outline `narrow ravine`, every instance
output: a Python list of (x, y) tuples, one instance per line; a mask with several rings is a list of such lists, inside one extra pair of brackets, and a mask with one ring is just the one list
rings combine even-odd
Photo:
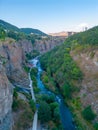
[(43, 71), (40, 64), (39, 60), (38, 59), (37, 70), (38, 68), (38, 73), (37, 78), (38, 86), (40, 89), (42, 94), (43, 93), (47, 94), (51, 94), (55, 95), (55, 97), (57, 101), (59, 104), (60, 112), (61, 120), (64, 130), (75, 130), (75, 125), (73, 123), (72, 119), (72, 115), (68, 108), (69, 107), (66, 107), (63, 101), (63, 98), (60, 96), (56, 95), (53, 93), (52, 93), (46, 89), (45, 88), (42, 82), (40, 76), (41, 78), (41, 74)]
[[(59, 107), (61, 119), (62, 125), (64, 129), (65, 130), (75, 130), (76, 129), (74, 124), (73, 123), (72, 119), (72, 115), (70, 111), (67, 106), (64, 105), (66, 104), (64, 104), (62, 96), (60, 94), (59, 96), (54, 94), (54, 93), (51, 92), (46, 89), (42, 81), (41, 80), (41, 73), (44, 71), (42, 69), (39, 61), (38, 58), (36, 58), (32, 60), (32, 62), (33, 66), (37, 68), (38, 69), (37, 78), (37, 82), (38, 86), (40, 89), (40, 93), (50, 95), (55, 95), (55, 100), (59, 103)], [(32, 99), (36, 100), (35, 99), (34, 94), (31, 83), (30, 85), (31, 89)], [(34, 130), (38, 130), (36, 129), (31, 129)], [(36, 115), (36, 112), (35, 113)]]

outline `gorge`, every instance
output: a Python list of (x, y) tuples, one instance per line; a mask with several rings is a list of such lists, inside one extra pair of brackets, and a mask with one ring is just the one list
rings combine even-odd
[[(49, 90), (45, 89), (45, 87), (42, 82), (41, 79), (41, 75), (43, 71), (41, 67), (40, 63), (38, 59), (35, 58), (35, 60), (33, 58), (32, 63), (33, 65), (34, 62), (38, 63), (33, 67), (36, 67), (38, 71), (37, 75), (36, 79), (37, 77), (37, 81), (38, 87), (40, 90), (40, 92), (38, 93), (49, 95), (49, 96), (53, 95), (55, 98), (55, 99), (59, 105), (59, 109), (61, 118), (61, 120), (64, 130), (67, 130), (65, 129), (70, 130), (75, 130), (75, 125), (73, 123), (72, 119), (72, 115), (68, 109), (64, 104), (62, 96), (60, 94), (59, 96), (54, 94), (55, 93), (50, 92)], [(37, 60), (37, 62), (35, 61)]]
[[(22, 33), (18, 32), (14, 32), (9, 35), (9, 31), (6, 33), (3, 28), (0, 31), (0, 34), (2, 34), (1, 31), (5, 33), (5, 35), (0, 35), (0, 126), (0, 130), (27, 130), (32, 127), (32, 122), (34, 117), (34, 113), (36, 113), (36, 104), (31, 99), (36, 98), (38, 104), (42, 105), (49, 110), (51, 117), (47, 118), (47, 122), (43, 123), (44, 119), (39, 116), (39, 120), (44, 124), (46, 128), (51, 130), (56, 129), (60, 130), (62, 129), (60, 120), (59, 115), (60, 113), (62, 123), (65, 129), (63, 130), (74, 130), (73, 122), (74, 122), (78, 130), (82, 129), (83, 130), (97, 130), (98, 122), (98, 36), (97, 38), (98, 32), (98, 26), (84, 32), (78, 33), (73, 35), (66, 39), (61, 37), (56, 37), (46, 36), (44, 37), (40, 35), (29, 35)], [(20, 92), (18, 87), (25, 88), (29, 90), (28, 88), (34, 89), (35, 96), (31, 95), (30, 91), (26, 92)], [(39, 55), (41, 55), (38, 62), (37, 66), (32, 65), (32, 62), (27, 62)], [(56, 98), (57, 101), (55, 103), (55, 98), (51, 96), (51, 93), (55, 93), (52, 95), (57, 95)], [(37, 70), (30, 71), (30, 68), (35, 68), (37, 67)], [(40, 107), (39, 110), (40, 114), (43, 109)], [(58, 103), (60, 110), (58, 114)], [(43, 95), (48, 92), (50, 95)], [(58, 120), (56, 120), (56, 115), (57, 117)], [(29, 78), (31, 74), (31, 79)], [(70, 110), (72, 114), (68, 111)]]
[[(63, 39), (57, 38), (59, 39), (48, 38), (48, 40), (42, 39), (43, 40), (38, 40), (36, 39), (34, 46), (31, 41), (26, 39), (27, 38), (19, 40), (18, 41), (12, 38), (10, 38), (6, 36), (5, 39), (2, 39), (3, 35), (0, 40), (0, 105), (0, 119), (1, 121), (0, 126), (0, 130), (5, 129), (3, 130), (7, 130), (11, 128), (14, 123), (12, 116), (12, 111), (13, 93), (13, 88), (19, 86), (19, 87), (28, 88), (29, 86), (29, 80), (28, 75), (25, 71), (24, 69), (26, 65), (26, 54), (32, 55), (32, 53), (36, 50), (40, 52), (41, 53), (45, 52), (53, 48), (57, 45), (61, 44), (64, 40), (64, 37)], [(3, 31), (1, 28), (1, 32)], [(15, 115), (14, 113), (13, 115)]]

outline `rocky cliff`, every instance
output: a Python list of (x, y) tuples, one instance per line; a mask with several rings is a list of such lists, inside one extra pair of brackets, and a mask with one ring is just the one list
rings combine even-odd
[(34, 49), (39, 51), (40, 53), (44, 53), (52, 49), (56, 46), (60, 45), (65, 41), (65, 37), (51, 37), (47, 38), (44, 38), (40, 40), (36, 40), (33, 47)]
[(6, 72), (6, 74), (10, 81), (16, 85), (19, 85), (23, 87), (28, 87), (29, 83), (27, 74), (24, 72), (23, 65), (25, 62), (25, 53), (30, 52), (32, 48), (32, 46), (31, 42), (25, 41), (27, 40), (17, 42), (6, 40), (8, 41), (3, 42), (1, 46), (0, 47), (0, 54), (2, 62), (6, 61), (5, 62), (4, 65)]
[[(92, 50), (94, 49), (87, 49), (86, 51), (78, 53), (78, 54), (74, 52), (71, 52), (71, 54), (73, 58), (77, 63), (81, 69), (84, 75), (83, 81), (82, 82), (82, 86), (79, 94), (81, 98), (81, 101), (84, 107), (87, 107), (85, 106), (91, 105), (93, 109), (96, 113), (97, 115), (98, 113), (98, 50), (96, 49)], [(97, 116), (98, 118), (98, 115)]]
[(30, 52), (32, 50), (32, 46), (31, 42), (29, 42), (25, 40), (17, 42), (11, 39), (7, 39), (6, 41), (2, 42), (0, 42), (0, 130), (9, 130), (11, 129), (12, 121), (12, 115), (11, 117), (12, 112), (11, 112), (13, 97), (13, 85), (19, 85), (23, 87), (28, 87), (29, 85), (28, 75), (26, 73), (23, 68), (23, 64), (25, 63), (25, 53)]
[(11, 112), (12, 100), (13, 100), (12, 97), (12, 87), (13, 87), (11, 83), (9, 81), (6, 75), (6, 73), (4, 68), (1, 62), (0, 64), (0, 130), (7, 130), (11, 129), (11, 122), (12, 122), (11, 118), (12, 120), (11, 116)]
[(15, 86), (28, 87), (29, 85), (29, 81), (27, 73), (25, 72), (23, 67), (25, 64), (25, 59), (26, 59), (25, 55), (28, 53), (33, 52), (33, 50), (37, 50), (41, 53), (43, 53), (50, 50), (51, 49), (55, 47), (53, 46), (59, 45), (65, 40), (60, 38), (58, 39), (52, 39), (52, 38), (47, 40), (47, 39), (36, 40), (34, 44), (27, 40), (16, 41), (10, 38), (8, 38), (4, 41), (0, 41), (0, 130), (10, 130), (13, 122), (12, 123), (12, 118), (11, 114), (12, 114), (11, 110), (13, 98), (13, 87)]

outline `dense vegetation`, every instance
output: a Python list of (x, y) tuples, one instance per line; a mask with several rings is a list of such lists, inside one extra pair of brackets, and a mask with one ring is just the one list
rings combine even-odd
[[(46, 88), (48, 88), (52, 91), (54, 91), (63, 95), (64, 99), (65, 102), (70, 105), (69, 102), (72, 101), (73, 101), (78, 110), (81, 108), (80, 100), (78, 98), (76, 99), (75, 100), (74, 96), (80, 89), (80, 84), (83, 77), (83, 75), (81, 71), (74, 61), (73, 60), (70, 55), (70, 46), (69, 48), (67, 44), (64, 44), (63, 46), (57, 47), (53, 50), (52, 51), (47, 53), (40, 58), (41, 64), (45, 72), (44, 73), (42, 76), (43, 83), (49, 87)], [(80, 124), (78, 122), (77, 125), (79, 129)], [(72, 110), (73, 112), (73, 107)], [(74, 98), (74, 102), (73, 100)]]
[(45, 124), (47, 129), (56, 130), (63, 130), (60, 119), (59, 106), (60, 105), (56, 102), (55, 101), (55, 97), (52, 95), (47, 95), (44, 94), (37, 96), (37, 101), (39, 105), (38, 114), (39, 119), (43, 125), (44, 124)]
[(56, 84), (53, 78), (46, 73), (48, 72), (43, 72), (41, 76), (41, 80), (42, 80), (46, 88), (54, 93), (58, 94), (58, 91), (56, 87), (54, 87)]
[(6, 30), (8, 30), (20, 32), (19, 28), (11, 24), (9, 24), (9, 23), (2, 20), (0, 20), (0, 27), (1, 27)]
[(4, 28), (0, 27), (0, 38), (1, 40), (5, 40), (6, 37), (11, 38), (17, 41), (25, 39), (31, 41), (33, 45), (34, 41), (35, 43), (35, 39), (36, 39), (40, 40), (41, 38), (41, 36), (40, 35), (32, 34), (28, 34), (28, 35), (22, 32), (17, 32), (12, 30), (6, 31), (5, 32)]
[(80, 89), (77, 87), (77, 83), (79, 83), (81, 81), (82, 77), (82, 73), (80, 69), (79, 68), (72, 59), (70, 55), (69, 54), (70, 48), (66, 47), (66, 45), (63, 45), (63, 46), (55, 48), (53, 51), (49, 52), (43, 56), (42, 56), (40, 60), (43, 68), (46, 71), (47, 75), (52, 76), (51, 77), (51, 79), (47, 81), (46, 79), (46, 75), (44, 76), (43, 77), (43, 81), (46, 83), (50, 80), (52, 82), (54, 81), (54, 88), (56, 83), (57, 88), (58, 86), (61, 92), (65, 99), (66, 98), (71, 98), (74, 91), (78, 91)]
[(30, 73), (31, 77), (31, 79), (33, 82), (32, 86), (35, 93), (38, 93), (40, 90), (37, 85), (37, 78), (36, 80), (37, 74), (37, 69), (36, 68), (32, 68)]
[(16, 41), (23, 40), (24, 39), (28, 40), (32, 42), (32, 45), (35, 41), (35, 39), (39, 40), (42, 39), (42, 36), (46, 36), (48, 35), (39, 30), (30, 28), (23, 28), (21, 29), (17, 27), (2, 20), (0, 20), (0, 40), (5, 40), (5, 38), (11, 38), (15, 40)]
[[(80, 130), (80, 129), (84, 130), (89, 129), (89, 128), (93, 130), (94, 128), (97, 129), (98, 127), (97, 121), (94, 126), (93, 128), (90, 122), (95, 119), (96, 115), (95, 114), (90, 106), (88, 106), (85, 108), (82, 107), (81, 101), (79, 96), (77, 96), (77, 95), (81, 88), (81, 82), (83, 78), (83, 74), (77, 64), (75, 63), (70, 55), (70, 52), (75, 50), (77, 52), (83, 51), (87, 49), (91, 49), (96, 48), (98, 47), (98, 27), (95, 27), (91, 29), (84, 32), (79, 33), (72, 36), (68, 38), (62, 46), (58, 47), (57, 47), (51, 51), (45, 54), (40, 58), (41, 64), (45, 72), (42, 75), (42, 79), (47, 88), (53, 91), (57, 92), (57, 88), (59, 91), (63, 96), (65, 101), (69, 106), (71, 110), (73, 113), (74, 119), (76, 123), (78, 129)], [(91, 55), (92, 58), (94, 56), (94, 52), (92, 52)]]
[(84, 118), (85, 119), (89, 121), (94, 120), (96, 116), (94, 112), (92, 110), (91, 106), (87, 106), (82, 112), (82, 114)]
[(67, 43), (74, 44), (81, 44), (86, 45), (84, 44), (94, 45), (98, 45), (98, 26), (97, 26), (93, 28), (91, 28), (91, 29), (84, 32), (79, 33), (72, 36), (66, 40)]
[(36, 68), (32, 68), (30, 72), (31, 77), (33, 85), (32, 87), (33, 87), (36, 98), (36, 103), (38, 110), (38, 117), (41, 122), (41, 124), (45, 125), (44, 127), (48, 128), (46, 129), (57, 130), (62, 130), (62, 126), (60, 120), (59, 105), (55, 100), (55, 99), (54, 95), (41, 94), (40, 91), (40, 90), (37, 85), (38, 85), (37, 82), (37, 78), (36, 80), (37, 76), (37, 70)]

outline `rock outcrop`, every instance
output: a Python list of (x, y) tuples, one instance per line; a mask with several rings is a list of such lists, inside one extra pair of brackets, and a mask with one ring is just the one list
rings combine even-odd
[(65, 37), (50, 37), (50, 38), (38, 40), (36, 40), (33, 46), (34, 49), (39, 51), (40, 53), (44, 53), (51, 50), (52, 49), (56, 46), (60, 45), (65, 41)]
[(95, 50), (87, 51), (83, 53), (80, 53), (76, 54), (72, 52), (71, 54), (73, 58), (77, 63), (81, 69), (84, 75), (83, 81), (82, 82), (81, 89), (79, 95), (81, 97), (81, 101), (84, 107), (89, 106), (87, 105), (91, 105), (94, 111), (98, 114), (98, 51), (96, 48)]
[(14, 42), (9, 43), (9, 41), (7, 41), (3, 43), (2, 42), (2, 46), (0, 46), (0, 55), (5, 62), (4, 66), (6, 70), (6, 74), (10, 80), (10, 81), (16, 85), (19, 85), (23, 87), (28, 87), (29, 83), (28, 76), (25, 72), (23, 68), (23, 64), (25, 63), (25, 53), (29, 53), (32, 49), (32, 45), (31, 42), (30, 42), (26, 40), (22, 40), (24, 41)]
[(5, 70), (1, 62), (0, 65), (0, 130), (10, 130), (11, 128), (12, 123), (11, 108), (13, 99), (12, 98), (13, 93), (12, 90), (13, 86), (12, 85), (9, 81), (6, 75)]
[(17, 42), (16, 42), (11, 39), (5, 41), (0, 43), (0, 130), (11, 130), (12, 122), (13, 124), (12, 117), (12, 111), (13, 93), (13, 85), (19, 85), (23, 87), (28, 87), (29, 85), (29, 81), (28, 76), (24, 70), (23, 67), (24, 62), (25, 64), (25, 53), (29, 53), (32, 49), (32, 45), (30, 41), (25, 40)]

